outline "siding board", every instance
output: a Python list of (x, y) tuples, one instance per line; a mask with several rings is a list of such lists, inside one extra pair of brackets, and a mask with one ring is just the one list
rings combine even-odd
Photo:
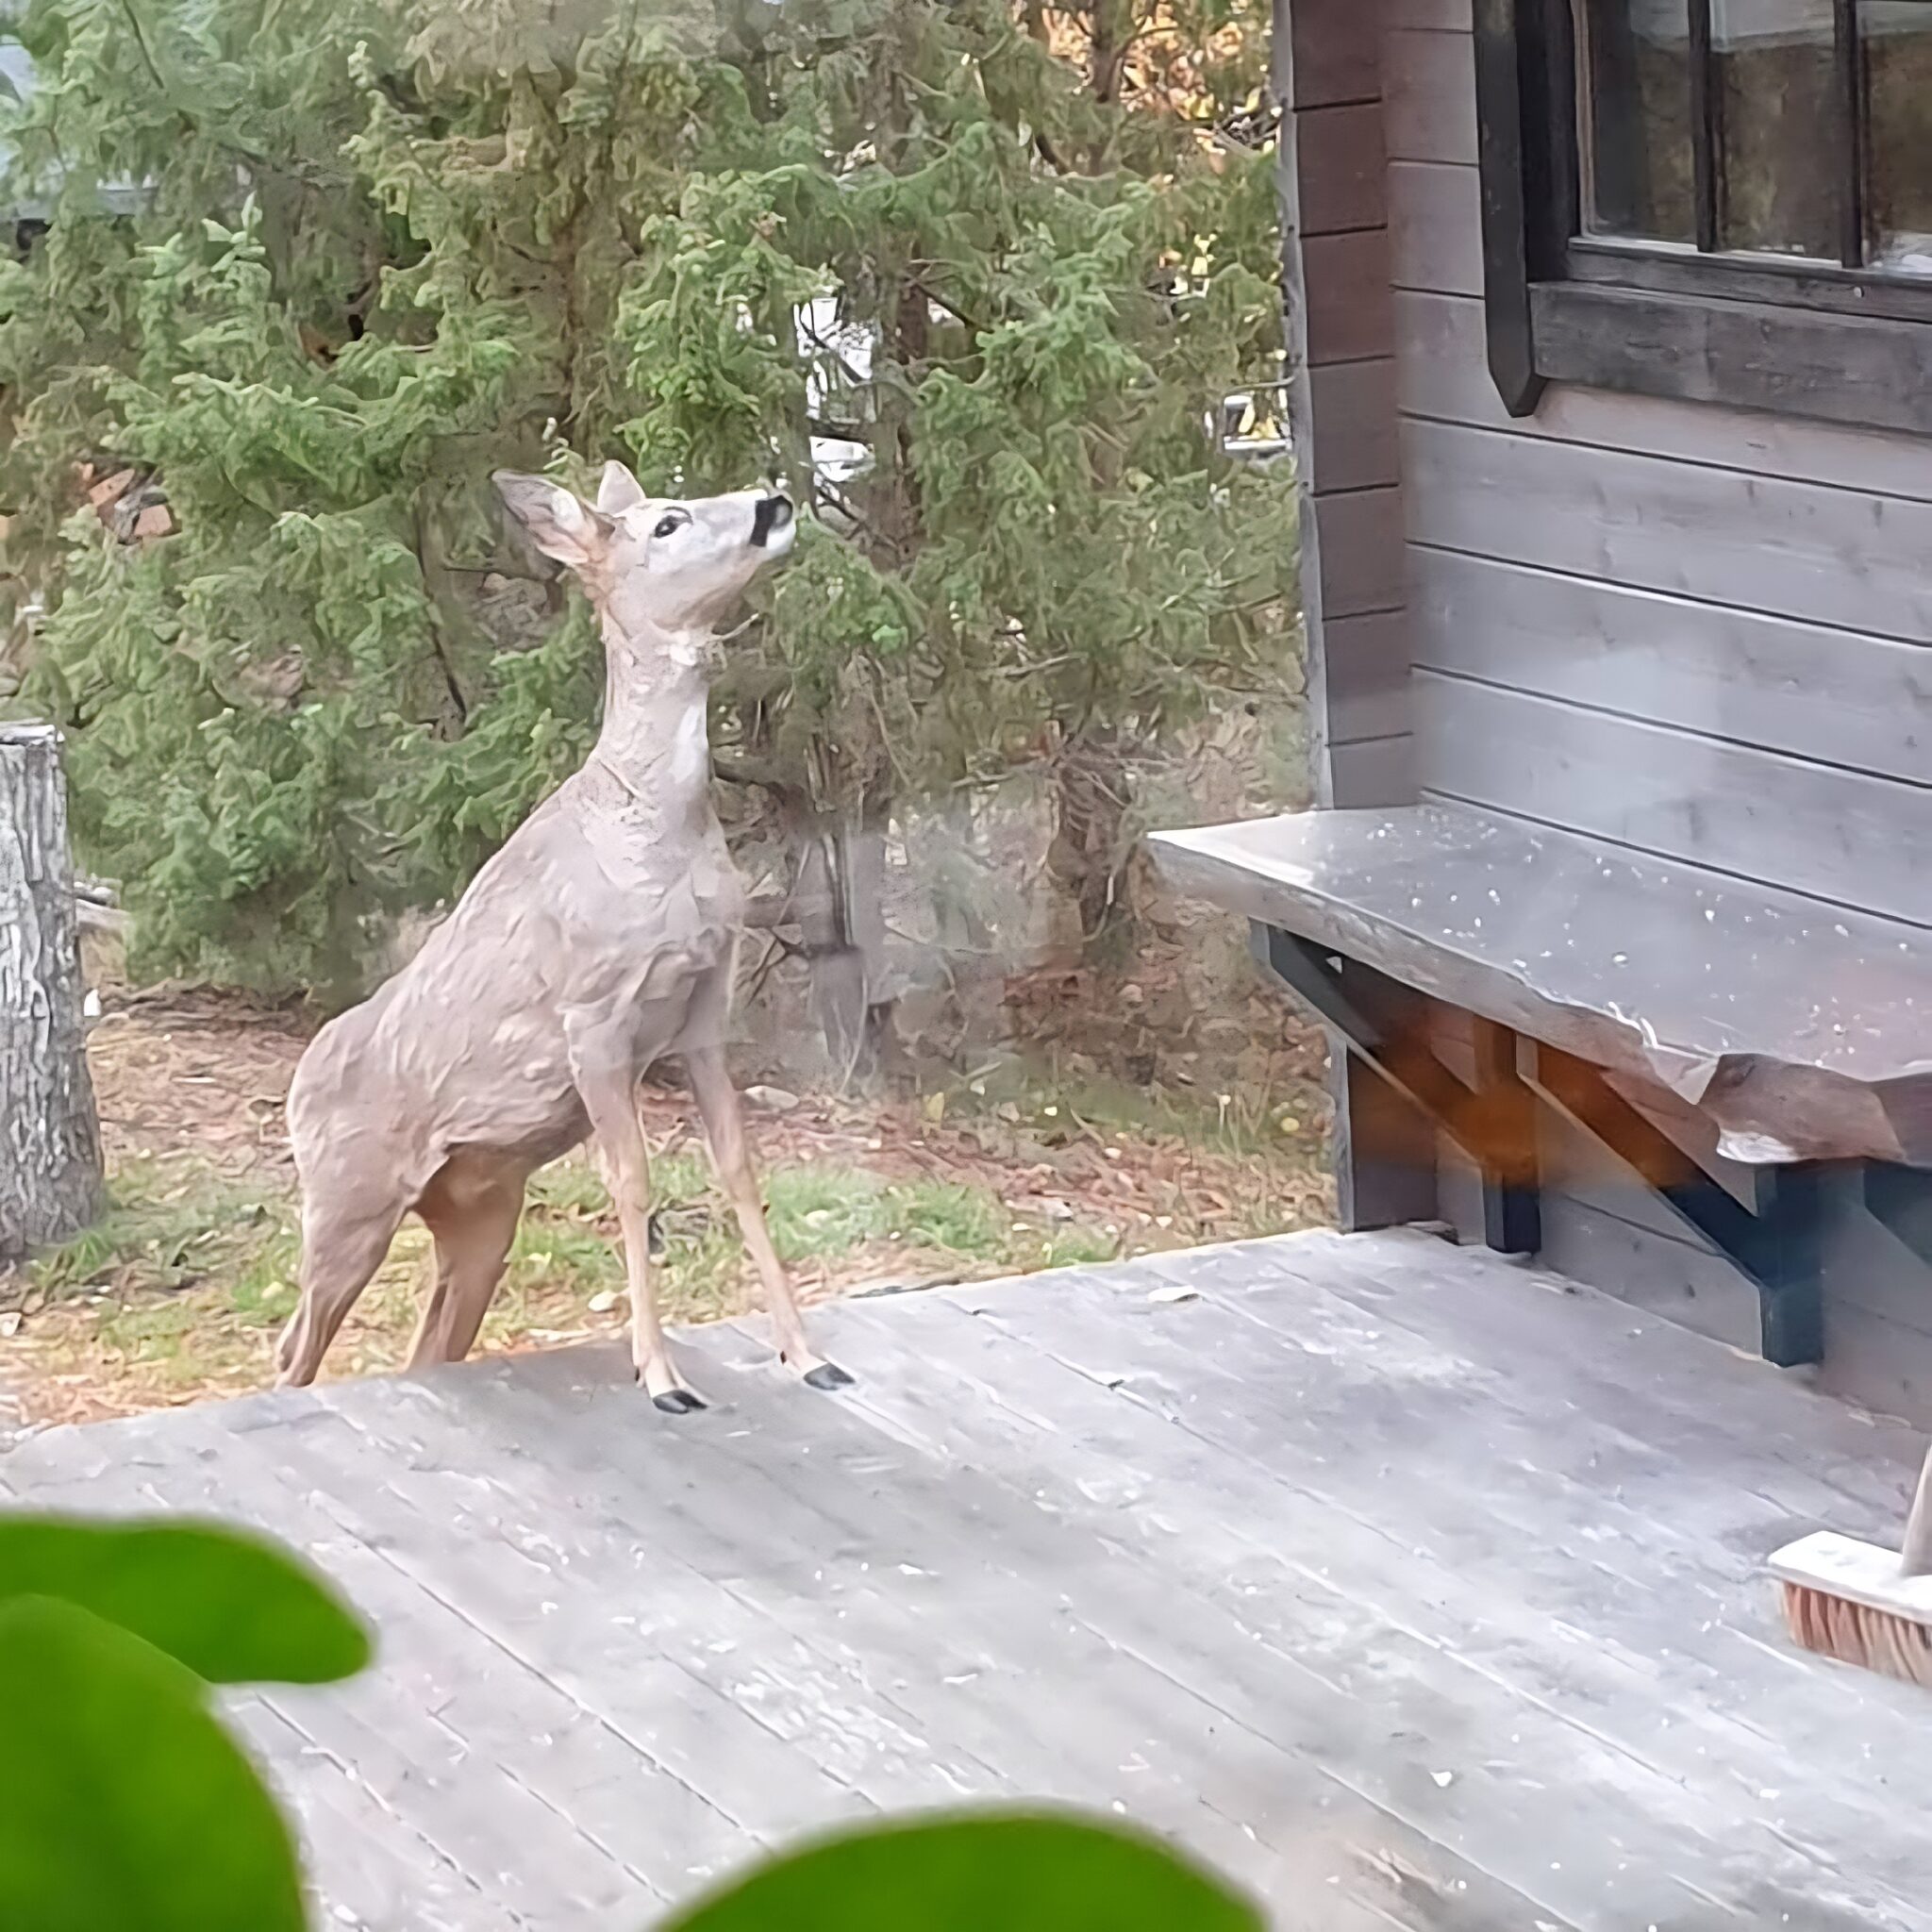
[(1391, 269), (1395, 288), (1478, 297), (1482, 294), (1480, 178), (1475, 168), (1433, 162), (1391, 161), (1389, 173)]
[(1391, 358), (1393, 352), (1393, 316), (1390, 276), (1390, 239), (1383, 229), (1303, 238), (1300, 248), (1304, 275), (1307, 353), (1309, 365)]
[(1300, 202), (1300, 232), (1305, 237), (1384, 226), (1387, 219), (1382, 108), (1376, 103), (1312, 109), (1296, 116), (1296, 135)]
[(1907, 1418), (1921, 1426), (1932, 1425), (1932, 1341), (1920, 1332), (1872, 1314), (1828, 1292), (1825, 1304), (1825, 1357), (1817, 1374), (1820, 1390), (1883, 1413)]
[(1596, 1287), (1628, 1303), (1749, 1354), (1759, 1354), (1761, 1321), (1757, 1291), (1721, 1256), (1657, 1234), (1568, 1195), (1549, 1194), (1544, 1197), (1542, 1262), (1563, 1275)]
[(1424, 544), (1913, 642), (1932, 640), (1932, 506), (1692, 465), (1630, 453), (1586, 450), (1527, 436), (1501, 435), (1410, 419), (1404, 424), (1405, 481), (1411, 538)]
[(1877, 775), (1924, 784), (1932, 774), (1932, 649), (1442, 551), (1412, 552), (1410, 591), (1416, 663), (1454, 675)]
[(1334, 744), (1330, 749), (1328, 778), (1330, 792), (1321, 803), (1338, 808), (1369, 808), (1410, 801), (1415, 797), (1415, 750), (1412, 736), (1407, 735)]
[(1389, 487), (1319, 498), (1315, 507), (1321, 574), (1322, 614), (1325, 625), (1341, 618), (1400, 608), (1405, 596), (1401, 501), (1397, 490)]
[(1383, 0), (1383, 22), (1385, 28), (1430, 28), (1469, 32), (1473, 29), (1473, 7), (1470, 0)]
[(1408, 639), (1406, 612), (1394, 610), (1330, 620), (1324, 627), (1330, 741), (1339, 743), (1399, 736), (1410, 729)]
[(1310, 431), (1307, 481), (1318, 494), (1396, 484), (1400, 475), (1394, 366), (1390, 358), (1323, 365), (1308, 372)]
[(1932, 785), (1908, 785), (1701, 739), (1692, 734), (1575, 709), (1541, 698), (1418, 670), (1414, 685), (1422, 785), (1434, 792), (1932, 928)]
[[(1379, 98), (1379, 9), (1371, 0), (1287, 0), (1289, 103), (1296, 110)], [(1277, 11), (1277, 25), (1285, 16)]]
[(1387, 121), (1386, 143), (1391, 159), (1474, 166), (1477, 159), (1477, 120), (1474, 80), (1474, 45), (1469, 33), (1404, 27), (1385, 33), (1383, 47), (1383, 83)]
[(1553, 384), (1533, 417), (1513, 420), (1506, 413), (1488, 371), (1482, 305), (1476, 297), (1407, 291), (1394, 299), (1401, 406), (1417, 417), (1607, 449), (1629, 451), (1920, 501), (1932, 501), (1932, 449), (1910, 436), (1847, 429), (1773, 415)]

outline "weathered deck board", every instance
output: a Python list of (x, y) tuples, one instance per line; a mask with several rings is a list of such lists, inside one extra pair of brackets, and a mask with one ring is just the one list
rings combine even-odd
[(834, 1399), (787, 1382), (741, 1327), (693, 1332), (681, 1344), (712, 1411), (673, 1423), (638, 1400), (612, 1348), (483, 1363), (422, 1381), (355, 1384), (29, 1438), (0, 1460), (0, 1490), (46, 1507), (214, 1508), (281, 1530), (331, 1570), (382, 1628), (381, 1663), (355, 1685), (249, 1692), (236, 1714), (299, 1813), (333, 1922), (385, 1932), (632, 1927), (766, 1844), (835, 1819), (976, 1797), (1030, 1796), (1120, 1809), (1183, 1839), (1257, 1889), (1295, 1932), (1615, 1932), (1777, 1926), (1932, 1932), (1932, 1844), (1918, 1799), (1932, 1773), (1932, 1700), (1793, 1655), (1780, 1637), (1760, 1559), (1777, 1541), (1819, 1524), (1882, 1536), (1900, 1514), (1917, 1440), (1626, 1307), (1420, 1236), (1296, 1239), (824, 1310), (823, 1329), (860, 1383)]

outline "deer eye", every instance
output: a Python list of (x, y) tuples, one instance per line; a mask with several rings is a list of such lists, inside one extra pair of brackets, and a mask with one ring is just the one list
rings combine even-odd
[(671, 512), (662, 517), (655, 527), (653, 534), (656, 539), (667, 538), (690, 521), (682, 512)]

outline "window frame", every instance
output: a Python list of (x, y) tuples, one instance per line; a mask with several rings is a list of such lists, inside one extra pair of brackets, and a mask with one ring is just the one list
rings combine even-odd
[[(1695, 251), (1686, 245), (1583, 236), (1576, 124), (1577, 75), (1570, 0), (1474, 0), (1485, 301), (1491, 371), (1510, 415), (1530, 415), (1548, 381), (1741, 407), (1857, 425), (1932, 435), (1932, 281), (1800, 258)], [(1860, 136), (1855, 71), (1842, 81), (1840, 140), (1855, 151)], [(1717, 190), (1701, 166), (1697, 187), (1699, 235), (1712, 241)], [(1861, 243), (1863, 212), (1854, 205), (1845, 221), (1844, 252)], [(1708, 21), (1708, 4), (1692, 6), (1692, 24)], [(1852, 0), (1835, 0), (1840, 22), (1849, 22)]]

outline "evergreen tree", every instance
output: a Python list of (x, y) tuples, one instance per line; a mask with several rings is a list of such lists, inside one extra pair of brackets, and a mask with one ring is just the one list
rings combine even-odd
[[(1062, 13), (985, 0), (442, 0), (412, 8), (364, 0), (26, 0), (15, 28), (40, 76), (6, 131), (13, 202), (52, 195), (51, 227), (0, 279), (0, 367), (12, 416), (0, 463), (9, 567), (43, 585), (51, 607), (30, 693), (70, 726), (75, 823), (89, 864), (122, 880), (148, 966), (257, 983), (349, 989), (366, 966), (372, 915), (448, 896), (587, 745), (598, 688), (596, 643), (582, 608), (502, 525), (486, 477), (504, 464), (572, 474), (617, 453), (658, 491), (700, 491), (779, 474), (821, 508), (720, 686), (722, 770), (770, 791), (799, 832), (881, 822), (897, 801), (1047, 760), (1059, 779), (1058, 870), (1095, 920), (1117, 863), (1129, 753), (1232, 683), (1281, 678), (1291, 533), (1285, 478), (1218, 462), (1202, 424), (1220, 393), (1271, 371), (1279, 335), (1275, 227), (1261, 97), (1261, 0), (1108, 0)], [(167, 495), (173, 531), (130, 546), (76, 506), (80, 460), (152, 474)]]

